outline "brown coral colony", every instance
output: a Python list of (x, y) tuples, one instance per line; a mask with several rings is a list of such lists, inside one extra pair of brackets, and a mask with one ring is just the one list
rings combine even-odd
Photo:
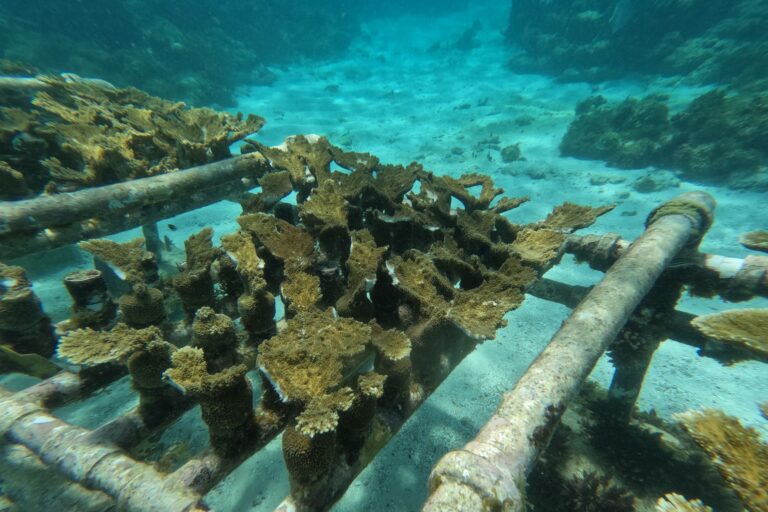
[[(259, 152), (269, 159), (270, 172), (260, 177), (261, 192), (243, 197), (238, 231), (221, 236), (221, 246), (214, 246), (212, 228), (205, 228), (187, 239), (184, 258), (174, 276), (168, 276), (167, 259), (148, 251), (143, 238), (124, 243), (93, 239), (80, 244), (98, 260), (101, 269), (67, 277), (74, 302), (73, 319), (65, 324), (57, 355), (73, 364), (97, 369), (106, 365), (127, 367), (140, 398), (139, 414), (148, 427), (166, 421), (193, 401), (199, 402), (212, 449), (222, 458), (237, 459), (283, 431), (283, 449), (295, 501), (306, 503), (329, 503), (335, 468), (358, 472), (375, 451), (372, 431), (389, 437), (476, 344), (494, 336), (507, 312), (521, 305), (526, 288), (562, 256), (566, 233), (587, 226), (609, 209), (563, 205), (542, 222), (520, 226), (502, 215), (527, 200), (505, 198), (489, 177), (475, 174), (454, 178), (437, 176), (415, 163), (408, 166), (383, 165), (372, 155), (345, 152), (320, 136), (295, 136), (274, 149), (247, 140), (243, 152)], [(49, 93), (38, 93), (31, 111), (14, 111), (19, 121), (34, 123), (36, 109), (43, 109), (75, 131), (99, 116), (105, 120), (75, 147), (68, 146), (34, 169), (24, 169), (29, 180), (14, 190), (69, 189), (150, 175), (228, 155), (228, 144), (261, 127), (259, 118), (244, 119), (171, 105), (133, 92), (54, 83)], [(46, 322), (34, 299), (28, 299), (24, 323), (8, 327), (46, 342)], [(25, 291), (24, 275), (10, 267), (0, 267), (3, 277), (16, 276), (17, 284), (0, 294), (0, 313), (11, 307)], [(262, 402), (254, 410), (249, 369), (260, 372)], [(105, 277), (124, 283), (122, 290), (106, 288)], [(298, 193), (298, 206), (282, 201), (291, 190)], [(278, 297), (285, 306), (283, 319), (275, 317)], [(168, 153), (166, 136), (182, 143)], [(200, 132), (178, 132), (179, 126), (202, 127)], [(131, 126), (131, 136), (118, 135), (125, 125)], [(331, 171), (333, 162), (349, 172)], [(451, 209), (452, 197), (464, 207)], [(479, 196), (469, 190), (480, 185)]]

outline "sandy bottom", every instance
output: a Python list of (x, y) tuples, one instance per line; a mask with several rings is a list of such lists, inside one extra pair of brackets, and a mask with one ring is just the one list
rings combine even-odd
[[(648, 194), (637, 193), (630, 185), (644, 174), (670, 175), (660, 170), (617, 171), (597, 162), (559, 157), (558, 144), (572, 118), (575, 103), (595, 93), (589, 84), (559, 84), (544, 76), (514, 74), (503, 66), (509, 55), (501, 33), (507, 14), (496, 6), (443, 19), (406, 18), (368, 24), (360, 41), (340, 60), (275, 70), (280, 78), (274, 86), (243, 89), (238, 110), (265, 116), (268, 124), (255, 138), (274, 145), (290, 134), (319, 133), (345, 149), (372, 152), (388, 163), (420, 162), (431, 171), (453, 175), (469, 172), (489, 173), (510, 196), (529, 196), (532, 201), (507, 214), (515, 223), (543, 219), (553, 207), (565, 201), (594, 205), (617, 203), (617, 208), (603, 217), (587, 232), (616, 232), (631, 240), (642, 231), (645, 217), (655, 205), (685, 190), (706, 190), (718, 199), (716, 222), (702, 244), (703, 251), (744, 258), (748, 252), (737, 243), (739, 233), (765, 227), (765, 214), (757, 209), (766, 195), (681, 182), (675, 187)], [(429, 471), (442, 454), (469, 441), (493, 412), (503, 392), (512, 387), (569, 313), (565, 307), (529, 297), (521, 308), (508, 314), (508, 326), (466, 358), (354, 482), (333, 511), (418, 511), (426, 496)], [(728, 368), (700, 356), (689, 347), (667, 340), (656, 353), (638, 405), (643, 409), (654, 409), (664, 417), (691, 408), (714, 407), (741, 418), (768, 438), (766, 423), (760, 419), (755, 403), (768, 397), (768, 369), (760, 363), (742, 363)], [(210, 504), (219, 511), (271, 511), (289, 491), (278, 439), (242, 465), (208, 495)], [(64, 274), (90, 261), (76, 249), (64, 249), (26, 263), (47, 310), (56, 320), (65, 317), (69, 302), (60, 282)], [(66, 420), (92, 428), (131, 408), (136, 401), (124, 380), (85, 402), (58, 411)], [(160, 230), (182, 248), (184, 238), (206, 226), (213, 226), (217, 236), (235, 230), (239, 205), (222, 203), (162, 222)], [(611, 100), (657, 92), (669, 93), (673, 107), (680, 106), (702, 91), (663, 80), (603, 83), (598, 92)], [(204, 449), (208, 441), (196, 408), (162, 437), (164, 447), (183, 442), (191, 454)], [(566, 259), (546, 276), (573, 284), (593, 284), (601, 275)], [(477, 49), (459, 52), (450, 45), (476, 18), (483, 23)], [(704, 314), (734, 306), (720, 301), (684, 298), (679, 309)], [(518, 142), (526, 161), (507, 164), (486, 142), (494, 137), (501, 147)], [(603, 358), (590, 376), (605, 386), (610, 380), (612, 366)], [(589, 183), (596, 176), (616, 178), (618, 182), (597, 186)], [(768, 301), (758, 300), (736, 306), (766, 307)], [(141, 235), (136, 231), (116, 236), (123, 241)]]

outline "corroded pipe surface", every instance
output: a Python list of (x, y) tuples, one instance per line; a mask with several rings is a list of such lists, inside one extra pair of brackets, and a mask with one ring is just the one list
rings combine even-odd
[(72, 480), (89, 488), (103, 491), (116, 500), (119, 509), (134, 512), (190, 512), (204, 509), (199, 495), (182, 488), (168, 484), (165, 478), (151, 466), (136, 462), (114, 445), (94, 443), (90, 439), (91, 431), (68, 424), (54, 417), (34, 404), (17, 402), (12, 399), (7, 399), (3, 401), (6, 408), (5, 419), (16, 417), (11, 421), (0, 421), (0, 428), (9, 442), (20, 444), (35, 453), (42, 461), (58, 470)]
[[(695, 253), (679, 259), (674, 264), (679, 267), (695, 268), (697, 272), (690, 272), (687, 281), (694, 286), (703, 281), (728, 300), (736, 301), (747, 300), (755, 296), (768, 297), (768, 256), (750, 255), (744, 259), (703, 253)], [(622, 239), (617, 234), (605, 234), (603, 235), (569, 235), (566, 246), (566, 252), (574, 254), (578, 259), (588, 262), (591, 268), (604, 272), (630, 247), (631, 242)]]
[(506, 393), (497, 411), (475, 438), (462, 449), (447, 453), (435, 466), (430, 477), (430, 496), (422, 510), (427, 511), (492, 510), (521, 511), (525, 509), (525, 488), (527, 475), (539, 453), (548, 443), (569, 401), (576, 393), (596, 362), (660, 275), (681, 249), (695, 243), (711, 222), (715, 199), (705, 193), (688, 193), (675, 198), (653, 212), (646, 231), (607, 272), (603, 278), (573, 312), (545, 349), (512, 389)]
[(139, 226), (194, 209), (245, 191), (255, 185), (257, 178), (269, 170), (268, 161), (258, 153), (251, 153), (224, 160), (170, 173), (99, 187), (17, 201), (0, 201), (0, 258), (11, 258), (54, 247)]
[(101, 216), (108, 212), (112, 214), (134, 210), (145, 205), (167, 201), (187, 201), (198, 189), (205, 188), (233, 179), (253, 177), (261, 170), (266, 170), (267, 161), (256, 152), (170, 173), (93, 188), (17, 201), (0, 202), (0, 235), (64, 225), (80, 220)]
[[(62, 371), (55, 375), (34, 385), (19, 391), (13, 395), (13, 399), (21, 402), (40, 403), (45, 405), (46, 407), (57, 406), (70, 401), (80, 396), (83, 390), (86, 386), (82, 379), (76, 374), (66, 371)], [(0, 411), (4, 410), (2, 402), (0, 403)]]

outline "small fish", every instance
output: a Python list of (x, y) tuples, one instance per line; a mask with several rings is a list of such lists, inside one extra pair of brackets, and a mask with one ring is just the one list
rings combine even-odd
[(166, 235), (165, 234), (163, 243), (166, 251), (171, 251), (175, 246), (175, 245), (171, 239)]
[(167, 226), (171, 231), (175, 231), (179, 228), (176, 225), (172, 224), (168, 224)]

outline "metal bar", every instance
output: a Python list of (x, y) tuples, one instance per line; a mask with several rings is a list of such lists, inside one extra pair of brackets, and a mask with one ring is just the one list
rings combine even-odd
[(521, 511), (525, 509), (525, 493), (526, 477), (541, 450), (547, 445), (565, 408), (608, 345), (615, 337), (636, 307), (680, 250), (697, 240), (710, 224), (715, 201), (708, 193), (686, 193), (663, 205), (653, 213), (645, 232), (607, 272), (604, 277), (578, 306), (512, 390), (506, 393), (497, 411), (481, 430), (475, 439), (459, 450), (447, 453), (435, 466), (430, 477), (430, 496), (424, 506), (423, 511), (494, 510)]
[[(56, 375), (15, 393), (12, 397), (15, 401), (40, 404), (44, 404), (47, 407), (58, 406), (80, 397), (86, 385), (79, 375), (66, 371), (62, 371)], [(4, 409), (2, 400), (0, 402), (0, 410)]]
[(33, 90), (50, 88), (50, 84), (36, 78), (32, 77), (0, 76), (0, 89), (6, 89), (23, 90), (28, 89)]
[[(712, 254), (694, 253), (678, 259), (673, 263), (676, 268), (688, 270), (685, 282), (694, 285), (701, 284), (711, 289), (728, 300), (735, 301), (748, 300), (755, 296), (768, 297), (768, 256), (750, 255), (743, 259)], [(604, 272), (630, 247), (631, 242), (622, 239), (617, 234), (605, 234), (603, 235), (569, 235), (566, 245), (566, 252), (576, 255), (577, 259), (588, 262), (591, 268)]]
[(136, 462), (114, 445), (96, 443), (90, 440), (91, 431), (68, 424), (31, 404), (16, 402), (12, 399), (5, 399), (3, 416), (17, 418), (9, 423), (0, 418), (0, 429), (9, 442), (20, 444), (35, 453), (44, 462), (72, 480), (89, 488), (102, 491), (116, 500), (119, 509), (131, 512), (189, 512), (206, 510), (199, 495), (183, 488), (169, 484), (164, 476), (149, 465)]
[[(667, 338), (676, 342), (700, 349), (712, 348), (713, 345), (723, 345), (723, 350), (731, 346), (704, 336), (689, 323), (697, 316), (683, 311), (675, 310), (666, 322)], [(563, 283), (546, 278), (542, 278), (526, 291), (536, 297), (549, 301), (559, 303), (573, 309), (590, 291), (591, 287)], [(716, 358), (713, 353), (701, 353), (702, 356)]]
[(163, 245), (159, 235), (159, 230), (156, 222), (148, 223), (141, 226), (143, 236), (145, 240), (145, 246), (148, 251), (154, 254), (158, 264), (162, 263), (162, 247)]
[(251, 153), (224, 160), (166, 174), (99, 187), (25, 200), (0, 202), (0, 258), (12, 258), (152, 223), (241, 193), (255, 186), (257, 178), (270, 170), (269, 162), (258, 153)]

